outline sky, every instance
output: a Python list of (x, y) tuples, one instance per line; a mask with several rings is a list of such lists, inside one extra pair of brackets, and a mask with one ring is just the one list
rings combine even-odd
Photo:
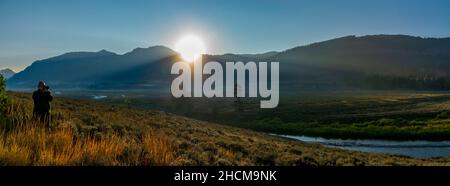
[(402, 34), (426, 37), (450, 37), (450, 0), (444, 0), (164, 0), (55, 0), (0, 0), (0, 69), (10, 68), (16, 71), (22, 70), (36, 60), (48, 58), (68, 52), (79, 51), (98, 51), (103, 49), (120, 54), (128, 52), (135, 48), (162, 45), (173, 48), (177, 40), (187, 34), (195, 34), (203, 38), (210, 54), (237, 53), (261, 53), (271, 51), (281, 51), (294, 47), (349, 35)]

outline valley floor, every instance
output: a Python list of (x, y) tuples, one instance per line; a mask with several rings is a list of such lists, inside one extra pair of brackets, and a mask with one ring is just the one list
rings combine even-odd
[(399, 156), (355, 152), (320, 146), (281, 138), (254, 131), (197, 120), (160, 111), (135, 109), (126, 106), (65, 98), (57, 98), (52, 105), (52, 130), (44, 130), (39, 123), (31, 121), (31, 112), (32, 104), (30, 95), (22, 93), (8, 93), (13, 99), (13, 105), (8, 110), (8, 115), (1, 119), (0, 136), (0, 164), (5, 165), (233, 165), (276, 165), (301, 166), (305, 165), (320, 166), (333, 166), (346, 165), (350, 166), (373, 165), (450, 165), (450, 158), (417, 159)]
[[(334, 92), (306, 92), (290, 97), (281, 97), (279, 107), (272, 109), (259, 109), (259, 100), (251, 99), (243, 99), (237, 100), (233, 98), (225, 99), (199, 99), (195, 98), (173, 99), (144, 99), (138, 98), (134, 99), (130, 96), (127, 104), (137, 108), (163, 110), (197, 119), (264, 132), (285, 135), (296, 135), (317, 136), (338, 139), (378, 139), (408, 141), (413, 140), (441, 141), (450, 139), (450, 93), (442, 91), (427, 92), (423, 91), (338, 91)], [(119, 104), (124, 103), (123, 98), (112, 98), (104, 101)]]

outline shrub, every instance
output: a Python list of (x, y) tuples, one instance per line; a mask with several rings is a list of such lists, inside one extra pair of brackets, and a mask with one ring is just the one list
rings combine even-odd
[(5, 114), (8, 107), (11, 101), (7, 95), (6, 96), (5, 80), (1, 74), (0, 76), (0, 112), (3, 116)]
[(449, 117), (449, 116), (448, 112), (444, 111), (436, 115), (436, 119), (448, 119)]

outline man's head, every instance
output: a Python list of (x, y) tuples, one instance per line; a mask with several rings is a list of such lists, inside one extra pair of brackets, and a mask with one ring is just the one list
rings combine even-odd
[(38, 86), (39, 91), (40, 90), (44, 90), (46, 86), (45, 82), (41, 80), (40, 82), (39, 80)]

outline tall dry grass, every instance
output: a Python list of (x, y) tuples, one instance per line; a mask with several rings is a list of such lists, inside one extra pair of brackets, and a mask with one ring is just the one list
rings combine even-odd
[(35, 124), (29, 123), (29, 125), (18, 126), (12, 130), (8, 131), (2, 131), (0, 134), (0, 165), (168, 165), (175, 160), (175, 151), (174, 146), (170, 140), (163, 135), (146, 134), (140, 139), (129, 137), (122, 137), (115, 134), (106, 135), (100, 138), (88, 136), (89, 137), (76, 137), (70, 129), (64, 128), (53, 130), (46, 129)]
[(251, 131), (191, 119), (157, 111), (151, 111), (121, 107), (117, 105), (63, 98), (57, 98), (52, 104), (52, 121), (50, 130), (43, 127), (41, 123), (33, 121), (31, 114), (32, 103), (29, 94), (17, 93), (9, 93), (13, 99), (13, 105), (8, 108), (7, 116), (0, 115), (0, 165), (111, 165), (115, 166), (140, 165), (224, 165), (228, 166), (245, 165), (272, 165), (319, 166), (342, 165), (350, 166), (377, 165), (449, 165), (450, 158), (436, 158), (423, 160), (404, 157), (354, 152), (331, 148), (326, 148), (319, 145), (310, 145), (295, 141), (282, 139)]
[(26, 102), (14, 101), (7, 110), (6, 115), (0, 117), (0, 165), (78, 165), (111, 165), (115, 166), (128, 165), (168, 165), (175, 160), (175, 146), (171, 140), (163, 134), (146, 132), (139, 136), (134, 136), (130, 135), (126, 136), (117, 134), (113, 132), (106, 133), (99, 136), (87, 135), (77, 135), (75, 131), (67, 123), (71, 123), (70, 119), (64, 118), (64, 113), (58, 113), (63, 116), (52, 120), (52, 128), (45, 128), (43, 124), (34, 120), (31, 116), (31, 107)]
[(173, 143), (171, 142), (167, 136), (163, 135), (145, 134), (142, 139), (143, 148), (144, 150), (147, 154), (148, 159), (145, 160), (145, 164), (167, 165), (171, 165), (169, 164), (174, 161), (175, 157), (174, 150), (175, 152), (175, 147)]

